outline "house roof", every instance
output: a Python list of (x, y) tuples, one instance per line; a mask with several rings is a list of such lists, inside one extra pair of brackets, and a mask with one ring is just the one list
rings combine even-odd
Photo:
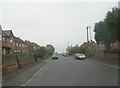
[(32, 46), (33, 46), (34, 43), (29, 41), (25, 40), (26, 44)]
[(0, 24), (0, 34), (2, 34), (2, 28)]
[(14, 36), (12, 30), (4, 30), (4, 33), (8, 35), (9, 37), (12, 33), (12, 36)]
[(23, 40), (18, 37), (14, 37), (14, 41), (18, 43), (25, 44), (26, 44)]
[(2, 36), (5, 37), (10, 37), (5, 33), (2, 29)]

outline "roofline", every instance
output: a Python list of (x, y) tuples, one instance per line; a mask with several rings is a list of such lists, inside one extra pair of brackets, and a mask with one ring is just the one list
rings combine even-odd
[[(12, 30), (11, 30), (3, 30), (4, 32), (7, 31), (11, 31), (11, 32), (14, 38), (14, 35)], [(6, 34), (6, 33), (5, 32), (5, 34)], [(8, 36), (9, 36), (9, 35), (8, 34)]]

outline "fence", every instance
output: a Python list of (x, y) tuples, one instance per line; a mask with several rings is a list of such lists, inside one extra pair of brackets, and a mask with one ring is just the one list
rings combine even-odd
[(8, 54), (2, 55), (2, 73), (3, 77), (10, 74), (10, 73), (15, 72), (15, 71), (24, 67), (35, 62), (35, 59), (38, 59), (36, 58), (34, 58), (34, 53), (20, 53), (16, 54)]
[(107, 63), (112, 64), (117, 66), (118, 65), (119, 57), (118, 58), (119, 52), (93, 52), (93, 57), (90, 57), (94, 59), (94, 60), (101, 61)]
[(92, 54), (93, 58), (100, 57), (104, 57), (104, 52), (98, 51), (100, 52), (92, 52)]

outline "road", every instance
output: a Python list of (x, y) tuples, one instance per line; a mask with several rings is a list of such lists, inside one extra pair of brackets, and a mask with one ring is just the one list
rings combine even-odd
[[(36, 70), (33, 75), (29, 77), (30, 78), (18, 85), (23, 86), (117, 86), (118, 84), (118, 68), (107, 64), (102, 64), (104, 63), (97, 62), (93, 60), (85, 59), (87, 60), (77, 60), (73, 58), (75, 57), (67, 56), (69, 57), (64, 57), (60, 55), (59, 54), (59, 59), (57, 60), (48, 59), (47, 62), (47, 64), (43, 65)], [(8, 81), (7, 83), (3, 83), (4, 85), (8, 85), (12, 84)], [(18, 78), (21, 76), (21, 77), (24, 75), (20, 75), (19, 73), (19, 77), (15, 77)], [(26, 75), (30, 73), (26, 71)], [(26, 76), (24, 76), (24, 77), (28, 77)], [(13, 82), (12, 78), (10, 81), (12, 80)], [(13, 80), (15, 81), (15, 79)]]

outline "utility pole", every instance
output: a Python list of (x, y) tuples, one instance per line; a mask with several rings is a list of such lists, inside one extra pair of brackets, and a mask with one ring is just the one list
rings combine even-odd
[(88, 31), (89, 25), (87, 28), (87, 42), (89, 42)]
[(68, 49), (69, 47), (69, 41), (67, 41)]
[(90, 29), (90, 43), (91, 41), (91, 27)]
[(69, 41), (67, 41), (67, 54), (69, 51)]

